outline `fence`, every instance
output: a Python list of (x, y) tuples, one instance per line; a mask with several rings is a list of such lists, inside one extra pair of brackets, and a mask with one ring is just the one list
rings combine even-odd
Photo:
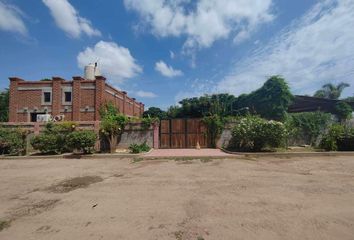
[[(127, 124), (121, 137), (117, 148), (127, 148), (130, 144), (135, 143), (140, 144), (146, 142), (150, 147), (155, 148), (159, 148), (159, 125), (157, 124), (153, 125), (148, 128), (144, 128), (140, 122)], [(0, 127), (9, 128), (20, 128), (25, 130), (28, 132), (27, 139), (27, 147), (26, 152), (29, 153), (33, 151), (30, 144), (30, 141), (33, 136), (40, 134), (43, 130), (46, 124), (42, 122), (21, 122), (19, 123), (0, 123)], [(76, 129), (83, 130), (91, 130), (99, 134), (100, 125), (100, 121), (80, 121), (76, 122)], [(96, 141), (95, 150), (98, 151), (104, 151), (108, 150), (107, 143), (101, 138)]]

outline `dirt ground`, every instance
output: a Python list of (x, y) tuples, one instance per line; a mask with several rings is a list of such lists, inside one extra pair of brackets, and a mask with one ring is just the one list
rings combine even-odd
[(33, 239), (98, 239), (151, 240), (160, 239), (182, 240), (186, 239), (201, 240), (214, 239), (218, 240), (255, 239), (312, 239), (354, 239), (354, 157), (321, 157), (317, 158), (296, 158), (282, 159), (278, 158), (201, 160), (184, 160), (174, 161), (156, 160), (135, 162), (130, 159), (90, 159), (0, 160), (0, 240)]

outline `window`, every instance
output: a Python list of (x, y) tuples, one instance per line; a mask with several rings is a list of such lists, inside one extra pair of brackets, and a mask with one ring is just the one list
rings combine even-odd
[(43, 97), (44, 103), (50, 103), (51, 101), (51, 92), (46, 92), (42, 93), (45, 95)]
[(64, 101), (67, 102), (71, 102), (72, 100), (72, 93), (70, 92), (64, 92)]

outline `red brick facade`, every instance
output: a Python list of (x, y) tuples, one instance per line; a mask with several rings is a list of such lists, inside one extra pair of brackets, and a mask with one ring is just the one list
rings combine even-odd
[(10, 80), (9, 120), (9, 122), (27, 122), (34, 121), (36, 114), (42, 114), (47, 113), (53, 116), (53, 117), (63, 115), (65, 116), (64, 120), (69, 121), (100, 121), (99, 109), (103, 103), (112, 102), (118, 108), (120, 112), (128, 116), (132, 116), (141, 117), (144, 111), (144, 104), (138, 102), (133, 98), (129, 98), (125, 92), (119, 91), (106, 83), (105, 77), (96, 77), (96, 80), (87, 80), (80, 77), (73, 77), (73, 81), (67, 81), (58, 77), (53, 77), (51, 81), (25, 81), (19, 78), (13, 77)]

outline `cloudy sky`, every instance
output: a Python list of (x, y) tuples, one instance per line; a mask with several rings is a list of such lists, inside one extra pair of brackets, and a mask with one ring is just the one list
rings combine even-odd
[(258, 89), (270, 75), (281, 75), (286, 78), (294, 94), (311, 94), (322, 85), (329, 82), (333, 83), (348, 82), (353, 86), (345, 90), (344, 96), (354, 96), (354, 0), (299, 0), (295, 1), (281, 0), (107, 0), (103, 1), (91, 0), (0, 0), (0, 89), (9, 86), (8, 76), (17, 76), (27, 80), (36, 80), (58, 76), (69, 79), (73, 76), (82, 75), (83, 67), (88, 63), (98, 61), (101, 71), (114, 86), (127, 92), (149, 106), (158, 106), (164, 108), (176, 103), (182, 98), (202, 95), (206, 93), (218, 93), (225, 92), (237, 95)]

